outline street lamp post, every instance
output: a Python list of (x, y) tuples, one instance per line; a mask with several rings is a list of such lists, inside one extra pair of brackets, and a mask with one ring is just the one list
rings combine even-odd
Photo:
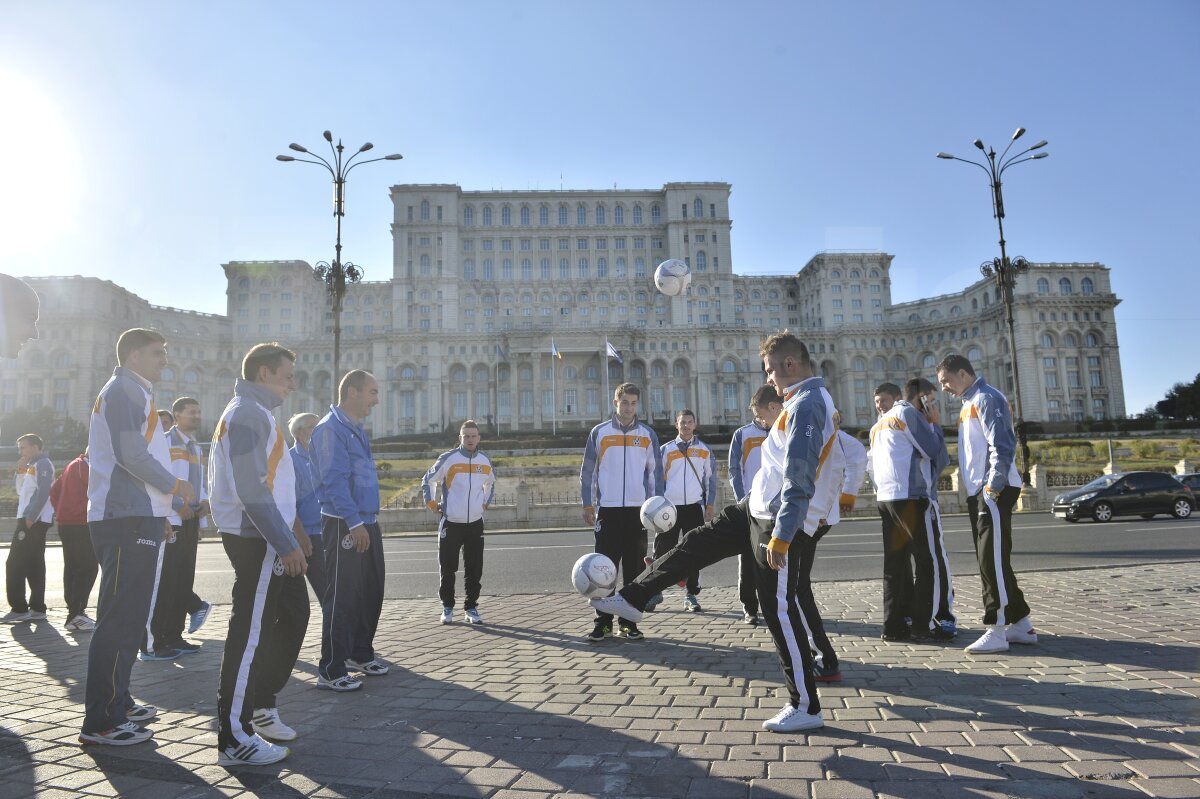
[(364, 271), (351, 262), (342, 263), (341, 220), (344, 215), (345, 187), (347, 176), (352, 169), (363, 164), (384, 160), (394, 161), (403, 159), (401, 154), (395, 154), (354, 162), (359, 155), (372, 149), (374, 145), (369, 142), (365, 143), (348, 158), (343, 159), (344, 148), (340, 138), (335, 147), (331, 131), (325, 130), (322, 135), (331, 148), (332, 162), (296, 143), (289, 144), (289, 149), (312, 157), (300, 158), (287, 155), (277, 155), (276, 160), (283, 162), (298, 162), (314, 164), (324, 167), (331, 175), (334, 187), (333, 212), (336, 222), (335, 256), (332, 263), (320, 260), (314, 269), (315, 277), (325, 282), (332, 303), (334, 341), (332, 391), (332, 405), (337, 403), (337, 387), (340, 373), (341, 313), (347, 285), (359, 282)]
[(1027, 130), (1019, 127), (1002, 153), (998, 156), (993, 148), (987, 148), (980, 138), (973, 141), (974, 146), (985, 154), (987, 164), (957, 157), (944, 152), (937, 153), (938, 158), (972, 164), (982, 169), (988, 176), (992, 197), (994, 218), (998, 221), (1000, 257), (985, 262), (979, 267), (983, 276), (993, 280), (1005, 306), (1015, 403), (1015, 424), (1022, 460), (1021, 478), (1024, 485), (1030, 485), (1030, 456), (1023, 414), (1013, 311), (1013, 293), (1017, 276), (1029, 269), (1029, 261), (1019, 256), (1011, 261), (1007, 254), (1003, 226), (1005, 214), (1002, 195), (1002, 176), (1007, 169), (1016, 164), (1048, 157), (1047, 151), (1032, 153), (1046, 146), (1048, 142), (1043, 140), (1008, 158), (1008, 150)]

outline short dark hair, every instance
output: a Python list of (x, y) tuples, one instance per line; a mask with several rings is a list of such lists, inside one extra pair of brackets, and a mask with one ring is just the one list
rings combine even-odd
[(171, 411), (177, 414), (187, 407), (194, 405), (199, 406), (199, 402), (196, 398), (184, 396), (179, 398), (174, 401), (171, 407)]
[(477, 423), (472, 419), (465, 420), (460, 427), (460, 436), (462, 431), (468, 429), (474, 429), (478, 431), (479, 427)]
[(905, 385), (905, 399), (910, 403), (922, 394), (933, 392), (937, 390), (931, 381), (925, 378), (914, 378), (907, 381)]
[(156, 415), (161, 419), (165, 417), (173, 423), (175, 422), (174, 415), (171, 411), (164, 409), (158, 409)]
[(622, 395), (627, 394), (636, 397), (640, 397), (641, 392), (638, 386), (630, 382), (624, 382), (615, 388), (613, 398), (618, 400)]
[(338, 402), (343, 401), (346, 397), (350, 388), (361, 391), (365, 385), (367, 378), (374, 376), (366, 370), (356, 369), (348, 372), (344, 375), (339, 384), (338, 391)]
[(959, 371), (966, 371), (970, 376), (975, 376), (975, 372), (969, 360), (965, 357), (956, 353), (952, 353), (943, 358), (938, 364), (936, 368), (936, 373), (955, 373)]
[(885, 394), (893, 397), (899, 399), (902, 395), (901, 389), (896, 384), (889, 382), (884, 382), (878, 386), (874, 392), (874, 396)]
[(750, 408), (765, 408), (771, 403), (777, 403), (782, 404), (783, 400), (773, 386), (769, 384), (765, 384), (756, 390), (751, 400)]
[(773, 334), (764, 341), (760, 348), (760, 357), (764, 358), (774, 355), (780, 355), (793, 358), (808, 364), (812, 361), (807, 346), (793, 334), (785, 330)]
[(676, 424), (683, 416), (690, 416), (695, 422), (696, 418), (695, 412), (688, 408), (684, 408), (676, 414)]
[(16, 440), (17, 443), (27, 442), (35, 445), (40, 449), (44, 448), (44, 443), (42, 438), (36, 434), (30, 433), (19, 436)]
[(275, 342), (255, 344), (246, 354), (242, 363), (242, 377), (246, 380), (255, 381), (261, 368), (265, 367), (272, 373), (277, 372), (285, 359), (295, 363), (296, 357), (294, 352)]
[(122, 365), (132, 353), (147, 346), (160, 343), (165, 344), (166, 340), (164, 336), (156, 331), (143, 328), (134, 328), (124, 331), (118, 338), (116, 349), (118, 365)]

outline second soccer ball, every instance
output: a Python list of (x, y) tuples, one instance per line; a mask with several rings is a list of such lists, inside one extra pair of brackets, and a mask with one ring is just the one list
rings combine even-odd
[(678, 259), (670, 259), (658, 264), (654, 274), (654, 281), (657, 289), (666, 296), (675, 296), (681, 294), (689, 287), (692, 275), (690, 268), (685, 261)]

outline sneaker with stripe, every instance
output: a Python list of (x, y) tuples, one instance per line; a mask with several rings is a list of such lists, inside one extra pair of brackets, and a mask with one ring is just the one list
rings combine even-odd
[(144, 742), (152, 738), (153, 734), (150, 730), (140, 727), (136, 722), (126, 722), (126, 723), (105, 731), (93, 733), (82, 732), (77, 739), (82, 745), (96, 744), (116, 746), (123, 746), (132, 745)]
[(294, 729), (282, 722), (277, 708), (264, 708), (254, 710), (252, 717), (252, 726), (256, 734), (271, 741), (280, 741), (285, 742), (294, 740), (298, 735)]
[(320, 689), (331, 690), (337, 692), (348, 692), (357, 690), (362, 688), (362, 681), (344, 674), (343, 676), (332, 679), (328, 679), (318, 675), (317, 686)]
[(203, 626), (207, 619), (212, 608), (211, 603), (202, 600), (200, 608), (196, 611), (189, 614), (188, 634), (194, 634)]
[(358, 671), (368, 676), (384, 676), (390, 671), (389, 667), (376, 659), (366, 662), (360, 662), (349, 659), (344, 662), (347, 668)]
[(236, 766), (257, 766), (273, 764), (283, 760), (289, 756), (290, 750), (286, 747), (276, 745), (255, 734), (248, 743), (228, 747), (221, 751), (216, 764), (227, 767)]
[(149, 705), (134, 704), (132, 708), (126, 711), (126, 720), (141, 724), (156, 718), (158, 711), (156, 707)]

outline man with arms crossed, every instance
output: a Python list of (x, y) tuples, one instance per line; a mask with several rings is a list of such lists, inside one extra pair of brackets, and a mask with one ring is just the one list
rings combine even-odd
[(363, 682), (349, 675), (348, 667), (369, 676), (385, 676), (390, 668), (378, 660), (372, 644), (382, 609), (385, 573), (381, 531), (377, 521), (380, 505), (378, 476), (370, 444), (363, 422), (380, 399), (377, 381), (368, 371), (352, 370), (339, 383), (339, 403), (316, 425), (312, 437), (312, 450), (320, 483), (318, 491), (323, 519), (322, 534), (326, 557), (327, 588), (323, 611), (322, 645), (317, 687), (342, 692), (360, 689)]
[[(770, 384), (760, 387), (753, 396), (750, 407), (754, 421), (738, 429), (732, 436), (729, 451), (728, 470), (736, 504), (740, 503), (747, 495), (761, 463), (761, 446), (782, 408), (782, 399)], [(759, 626), (758, 614), (759, 608), (755, 578), (755, 562), (752, 554), (741, 554), (739, 558), (739, 598), (743, 608), (743, 622), (752, 626)]]
[[(210, 452), (211, 505), (213, 518), (235, 573), (230, 621), (221, 668), (218, 696), (218, 764), (223, 766), (266, 765), (286, 759), (290, 750), (263, 739), (257, 721), (261, 712), (268, 709), (276, 739), (290, 740), (296, 733), (281, 723), (274, 708), (274, 694), (289, 678), (307, 626), (308, 600), (302, 577), (306, 567), (303, 530), (295, 522), (295, 476), (284, 435), (272, 413), (295, 388), (295, 354), (276, 343), (254, 345), (242, 360), (242, 377), (235, 382), (234, 396), (217, 422)], [(276, 622), (281, 617), (298, 621), (282, 627)]]
[(961, 355), (947, 355), (937, 366), (937, 376), (943, 389), (964, 400), (959, 416), (959, 454), (960, 475), (968, 496), (968, 508), (982, 581), (985, 633), (964, 650), (970, 654), (982, 654), (1007, 651), (1010, 643), (1035, 644), (1038, 637), (1029, 617), (1030, 612), (1011, 565), (1011, 515), (1020, 493), (1021, 482), (1014, 460), (1016, 440), (1007, 398), (975, 373), (970, 361)]
[(128, 691), (130, 673), (148, 615), (159, 550), (169, 528), (166, 519), (170, 511), (172, 495), (191, 503), (196, 497), (190, 485), (170, 473), (169, 449), (152, 400), (152, 385), (167, 364), (166, 341), (160, 333), (145, 329), (130, 329), (121, 334), (117, 343), (118, 368), (99, 394), (90, 418), (88, 452), (90, 458), (88, 520), (93, 546), (101, 571), (97, 624), (89, 648), (84, 720), (79, 740), (85, 744), (132, 745), (149, 739), (153, 732), (139, 725), (158, 714), (154, 707), (134, 704)]
[(813, 376), (808, 350), (793, 334), (776, 332), (763, 343), (760, 352), (769, 383), (781, 390), (785, 405), (762, 447), (762, 464), (745, 501), (725, 507), (713, 520), (685, 534), (680, 544), (654, 563), (645, 573), (610, 597), (590, 601), (597, 610), (637, 622), (649, 597), (693, 569), (701, 569), (730, 556), (752, 551), (757, 565), (756, 576), (759, 601), (783, 668), (789, 700), (778, 714), (763, 723), (765, 730), (792, 732), (823, 727), (804, 615), (796, 597), (802, 582), (806, 590), (816, 546), (812, 537), (827, 520), (842, 483), (843, 469), (833, 421), (834, 406), (822, 378)]
[[(594, 427), (588, 437), (580, 474), (584, 521), (595, 529), (595, 551), (609, 557), (622, 573), (623, 584), (629, 584), (644, 568), (647, 534), (640, 521), (640, 507), (648, 497), (663, 494), (663, 483), (661, 455), (656, 433), (636, 417), (641, 390), (633, 383), (623, 383), (614, 390), (614, 411), (610, 419)], [(613, 614), (597, 609), (594, 628), (587, 638), (596, 643), (612, 633)], [(624, 619), (619, 627), (629, 640), (640, 640), (644, 637), (636, 625), (637, 619)]]
[(465, 619), (470, 624), (482, 624), (478, 609), (484, 553), (483, 513), (491, 502), (494, 489), (495, 477), (490, 458), (478, 448), (481, 437), (477, 423), (467, 419), (460, 428), (460, 446), (439, 456), (422, 479), (422, 491), (427, 507), (439, 515), (439, 560), (440, 574), (439, 595), (442, 605), (441, 624), (453, 623), (454, 590), (460, 550), (464, 561)]

